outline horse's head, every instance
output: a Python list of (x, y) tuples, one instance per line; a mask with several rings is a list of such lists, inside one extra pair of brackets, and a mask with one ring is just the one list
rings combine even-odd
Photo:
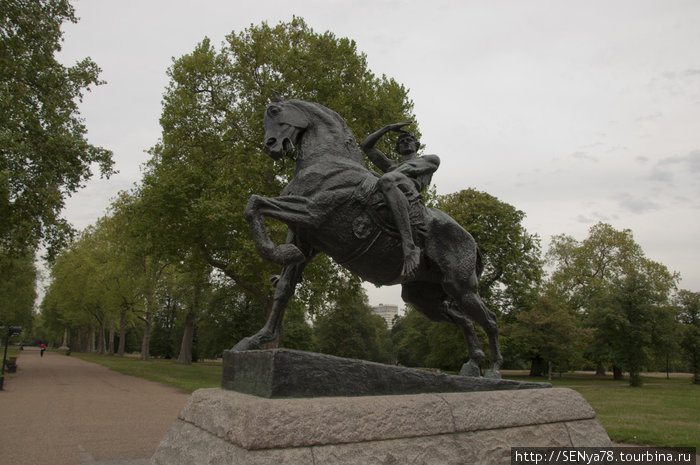
[(272, 158), (276, 160), (280, 159), (283, 155), (292, 156), (294, 149), (299, 144), (301, 135), (309, 125), (309, 120), (306, 114), (290, 101), (278, 100), (268, 105), (264, 115), (265, 145), (264, 149)]

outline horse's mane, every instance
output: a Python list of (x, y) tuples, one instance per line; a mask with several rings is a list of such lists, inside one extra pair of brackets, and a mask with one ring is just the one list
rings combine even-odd
[(306, 113), (311, 117), (315, 116), (325, 121), (329, 127), (338, 132), (344, 142), (344, 146), (347, 152), (346, 155), (355, 161), (365, 164), (356, 140), (350, 129), (343, 118), (337, 113), (324, 105), (317, 103), (294, 99), (288, 99), (284, 102), (293, 104)]

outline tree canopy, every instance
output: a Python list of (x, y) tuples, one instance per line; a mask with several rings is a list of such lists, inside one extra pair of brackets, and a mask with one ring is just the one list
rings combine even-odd
[(10, 251), (20, 251), (36, 247), (43, 239), (48, 245), (50, 254), (61, 244), (71, 229), (60, 215), (66, 197), (78, 190), (91, 175), (91, 164), (97, 164), (102, 174), (108, 176), (112, 173), (111, 151), (89, 144), (86, 139), (86, 129), (79, 115), (78, 106), (86, 89), (102, 83), (98, 78), (100, 69), (89, 57), (68, 68), (57, 62), (55, 55), (61, 50), (62, 22), (77, 22), (73, 8), (67, 0), (4, 0), (0, 5), (0, 216), (0, 248)]
[[(51, 272), (53, 280), (42, 305), (41, 328), (53, 338), (71, 332), (71, 346), (114, 353), (114, 339), (119, 338), (119, 354), (140, 348), (143, 359), (153, 354), (190, 363), (200, 357), (219, 357), (222, 351), (261, 326), (272, 302), (274, 286), (270, 279), (280, 268), (259, 258), (242, 212), (251, 194), (278, 196), (294, 171), (290, 160), (273, 161), (263, 153), (262, 116), (273, 90), (288, 96), (322, 103), (342, 115), (358, 140), (391, 122), (416, 120), (407, 90), (391, 78), (375, 76), (352, 40), (314, 31), (299, 17), (273, 26), (263, 23), (230, 34), (218, 49), (206, 37), (189, 53), (172, 61), (160, 120), (163, 136), (153, 148), (141, 184), (115, 198), (108, 213), (58, 252)], [(698, 377), (698, 294), (682, 290), (671, 300), (678, 276), (645, 256), (630, 232), (599, 223), (582, 242), (566, 235), (554, 236), (547, 257), (552, 273), (545, 280), (539, 237), (524, 229), (525, 213), (489, 194), (470, 189), (439, 196), (434, 189), (428, 191), (429, 202), (446, 212), (475, 237), (484, 260), (479, 292), (498, 317), (507, 364), (521, 369), (529, 361), (549, 362), (559, 370), (595, 363), (630, 372), (633, 383), (644, 368), (680, 363), (679, 347)], [(85, 90), (100, 83), (98, 68), (89, 58), (67, 69), (53, 58), (60, 47), (60, 23), (76, 19), (67, 0), (9, 1), (2, 2), (0, 133), (0, 212), (6, 221), (0, 227), (0, 321), (30, 321), (35, 277), (33, 250), (42, 240), (50, 246), (60, 244), (70, 229), (59, 215), (65, 196), (79, 188), (90, 175), (89, 165), (97, 162), (103, 175), (111, 174), (111, 153), (88, 143), (76, 108)], [(396, 321), (390, 335), (382, 319), (372, 314), (358, 279), (321, 254), (308, 268), (284, 319), (281, 346), (374, 360), (457, 370), (466, 359), (466, 346), (457, 327), (430, 322), (413, 309)], [(288, 227), (270, 219), (266, 224), (274, 241), (284, 242)], [(391, 135), (378, 143), (382, 151), (393, 158)], [(411, 131), (420, 135), (414, 122)]]
[(607, 362), (623, 370), (629, 371), (631, 384), (640, 384), (639, 372), (648, 365), (657, 322), (664, 317), (664, 308), (670, 304), (671, 293), (675, 288), (678, 277), (664, 266), (645, 257), (641, 247), (636, 243), (630, 230), (615, 230), (610, 224), (598, 223), (590, 229), (588, 237), (580, 242), (567, 235), (555, 236), (547, 255), (549, 262), (555, 267), (548, 284), (548, 293), (581, 313), (587, 325), (595, 329), (589, 357), (601, 364)]
[(28, 253), (18, 257), (8, 256), (0, 258), (0, 326), (6, 325), (21, 326), (28, 328), (32, 325), (34, 303), (37, 295), (35, 287), (37, 272), (34, 261), (34, 253)]
[[(299, 17), (272, 27), (265, 23), (228, 36), (219, 51), (205, 38), (193, 52), (175, 60), (169, 71), (170, 83), (166, 91), (161, 119), (162, 141), (151, 150), (152, 156), (140, 192), (147, 218), (152, 218), (152, 230), (161, 235), (161, 243), (169, 245), (173, 254), (183, 256), (200, 253), (210, 265), (222, 271), (263, 308), (270, 308), (273, 289), (268, 279), (280, 269), (264, 262), (258, 256), (242, 213), (250, 194), (277, 196), (291, 173), (293, 163), (274, 162), (262, 152), (262, 115), (274, 89), (291, 97), (316, 101), (333, 109), (345, 118), (358, 138), (390, 122), (415, 120), (406, 89), (391, 78), (374, 76), (367, 67), (366, 57), (357, 51), (355, 43), (347, 38), (337, 38), (331, 32), (316, 33)], [(305, 273), (306, 279), (298, 296), (305, 299), (309, 311), (321, 310), (332, 298), (333, 279), (356, 280), (324, 257), (318, 257)], [(284, 224), (270, 222), (269, 228), (276, 241), (283, 243), (287, 228)]]
[[(522, 223), (525, 216), (523, 212), (489, 194), (471, 189), (466, 189), (455, 193), (439, 196), (434, 199), (435, 205), (450, 215), (463, 227), (474, 236), (483, 256), (484, 270), (480, 283), (479, 291), (487, 306), (498, 315), (500, 324), (520, 311), (527, 309), (536, 301), (543, 273), (539, 237), (527, 232)], [(406, 364), (435, 366), (445, 369), (458, 370), (467, 359), (466, 344), (460, 331), (451, 325), (431, 322), (411, 310), (391, 331), (397, 348), (399, 361)]]
[(543, 275), (540, 240), (538, 236), (528, 232), (522, 224), (525, 217), (525, 213), (487, 193), (471, 189), (467, 189), (437, 197), (436, 206), (447, 213), (474, 237), (483, 257), (484, 269), (480, 282), (479, 292), (489, 307), (503, 314), (508, 314), (529, 307), (534, 303)]

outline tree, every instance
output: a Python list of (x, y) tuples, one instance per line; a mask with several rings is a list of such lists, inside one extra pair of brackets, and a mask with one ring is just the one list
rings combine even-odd
[(363, 290), (351, 282), (344, 299), (337, 301), (334, 305), (318, 315), (314, 323), (314, 333), (318, 352), (344, 357), (387, 363), (391, 362), (393, 358), (390, 334), (383, 318), (378, 315), (373, 314)]
[[(525, 214), (514, 207), (486, 193), (469, 188), (455, 193), (434, 197), (433, 204), (456, 220), (462, 227), (473, 235), (480, 249), (484, 265), (484, 270), (480, 281), (479, 292), (488, 307), (496, 312), (500, 325), (522, 310), (530, 308), (536, 300), (543, 273), (540, 244), (537, 236), (528, 233), (522, 224)], [(458, 370), (466, 360), (466, 349), (462, 334), (451, 325), (429, 322), (418, 322), (410, 311), (403, 323), (408, 331), (404, 334), (394, 332), (394, 340), (399, 346), (399, 361), (404, 364), (437, 367), (448, 370)], [(428, 351), (420, 354), (410, 344)], [(409, 342), (429, 335), (429, 340)], [(477, 327), (478, 333), (483, 336), (482, 329)]]
[[(405, 315), (397, 317), (392, 327), (391, 334), (396, 353), (397, 362), (403, 365), (413, 367), (425, 367), (429, 366), (426, 362), (427, 357), (431, 352), (431, 340), (429, 336), (430, 329), (436, 324), (431, 322), (416, 310), (409, 308)], [(455, 338), (461, 345), (455, 353), (464, 353), (464, 343), (457, 338)]]
[(315, 351), (314, 334), (312, 326), (306, 321), (306, 312), (303, 306), (296, 302), (296, 305), (291, 305), (285, 313), (283, 323), (283, 335), (280, 340), (280, 347), (298, 350), (311, 351)]
[(37, 272), (34, 262), (34, 253), (27, 253), (18, 257), (8, 256), (3, 256), (0, 248), (0, 326), (14, 325), (30, 329), (33, 319), (34, 302), (36, 298), (36, 287)]
[[(181, 300), (185, 307), (182, 335), (177, 362), (191, 364), (194, 359), (193, 353), (195, 338), (196, 321), (200, 314), (202, 308), (206, 305), (206, 301), (209, 295), (210, 284), (209, 279), (210, 267), (200, 260), (195, 263), (182, 264), (178, 271)], [(197, 258), (201, 258), (198, 254)]]
[(70, 226), (59, 216), (66, 197), (78, 190), (91, 175), (91, 164), (97, 164), (102, 175), (109, 176), (112, 172), (111, 152), (86, 142), (86, 128), (79, 117), (78, 106), (86, 89), (102, 83), (98, 78), (100, 70), (88, 57), (71, 67), (62, 66), (54, 57), (61, 48), (62, 22), (77, 22), (73, 8), (67, 0), (4, 0), (0, 6), (0, 218), (0, 249), (7, 253), (33, 249), (42, 240), (48, 244), (51, 257), (70, 232)]
[[(42, 304), (43, 311), (49, 316), (44, 322), (52, 324), (54, 330), (69, 328), (79, 332), (70, 346), (75, 349), (93, 350), (94, 324), (98, 327), (97, 351), (104, 352), (113, 347), (114, 325), (119, 319), (119, 354), (124, 356), (127, 326), (137, 319), (143, 322), (141, 356), (144, 360), (150, 358), (150, 339), (154, 316), (163, 299), (164, 276), (175, 267), (162, 258), (157, 247), (148, 235), (140, 235), (143, 220), (139, 215), (139, 205), (138, 198), (124, 191), (111, 205), (109, 214), (98, 220), (96, 224), (83, 231), (79, 237), (57, 255), (51, 270), (52, 282)], [(110, 328), (110, 338), (106, 337), (106, 327)], [(81, 335), (87, 330), (87, 341)]]
[[(154, 147), (140, 193), (152, 231), (160, 237), (159, 243), (170, 245), (172, 255), (185, 257), (200, 253), (209, 264), (223, 273), (255, 302), (255, 306), (270, 311), (274, 289), (269, 282), (270, 276), (279, 273), (279, 267), (262, 261), (255, 248), (242, 213), (250, 194), (278, 196), (293, 170), (292, 163), (282, 161), (275, 163), (262, 152), (262, 114), (274, 89), (296, 98), (316, 101), (330, 107), (346, 118), (357, 137), (362, 137), (389, 122), (415, 120), (406, 89), (392, 79), (375, 77), (367, 68), (366, 57), (357, 52), (355, 42), (329, 33), (317, 34), (299, 17), (271, 28), (266, 22), (229, 36), (219, 52), (205, 38), (192, 53), (175, 60), (169, 71), (170, 83), (165, 93), (161, 125), (163, 129), (162, 142)], [(324, 257), (318, 257), (307, 269), (297, 297), (311, 313), (326, 308), (337, 276), (355, 280)], [(269, 230), (276, 241), (283, 242), (287, 231), (286, 225), (270, 221)]]
[[(104, 264), (98, 236), (94, 227), (89, 227), (58, 255), (51, 269), (51, 284), (42, 303), (42, 312), (51, 315), (48, 321), (54, 323), (56, 332), (68, 328), (87, 333), (71, 339), (71, 348), (78, 350), (105, 352), (105, 337), (104, 326), (109, 311), (105, 297), (107, 290), (103, 281)], [(96, 322), (98, 326), (98, 339), (96, 348), (94, 336)], [(75, 339), (80, 339), (79, 345)]]
[(567, 370), (581, 363), (584, 346), (590, 338), (591, 331), (582, 328), (577, 316), (570, 310), (562, 306), (550, 298), (543, 296), (532, 309), (518, 313), (513, 323), (503, 329), (503, 333), (507, 334), (522, 355), (533, 362), (530, 376), (538, 376), (543, 374), (536, 372), (538, 365), (535, 361), (542, 360), (548, 367), (548, 380), (551, 381), (552, 369)]
[(236, 342), (259, 329), (265, 323), (265, 314), (256, 302), (230, 280), (221, 277), (213, 281), (212, 297), (208, 301), (199, 318), (198, 327), (199, 336), (198, 353), (205, 358), (220, 358), (224, 349), (232, 347)]
[(525, 213), (489, 194), (471, 189), (467, 189), (454, 193), (437, 197), (436, 206), (451, 216), (466, 230), (471, 233), (479, 247), (483, 258), (484, 270), (480, 280), (479, 293), (490, 308), (498, 313), (507, 314), (531, 307), (536, 301), (543, 274), (543, 266), (539, 236), (527, 232), (522, 223), (525, 217)]
[(680, 290), (677, 297), (676, 304), (680, 311), (680, 320), (683, 325), (682, 332), (681, 346), (693, 373), (693, 384), (700, 384), (700, 293), (686, 290)]
[(432, 322), (410, 307), (405, 315), (396, 319), (391, 331), (392, 339), (398, 363), (406, 366), (438, 368), (442, 370), (459, 371), (461, 367), (467, 360), (467, 354), (462, 333), (456, 326)]
[(677, 274), (671, 272), (663, 265), (646, 258), (641, 248), (634, 240), (631, 230), (618, 231), (608, 224), (600, 223), (591, 228), (588, 237), (581, 242), (565, 235), (553, 237), (547, 257), (555, 268), (548, 283), (548, 291), (580, 313), (586, 324), (595, 330), (588, 354), (597, 364), (612, 363), (615, 372), (621, 369), (630, 371), (630, 385), (641, 385), (640, 371), (648, 365), (654, 339), (654, 328), (668, 305), (671, 291), (675, 289)]

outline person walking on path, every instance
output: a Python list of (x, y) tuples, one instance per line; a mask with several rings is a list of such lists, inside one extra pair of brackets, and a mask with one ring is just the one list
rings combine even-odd
[(43, 342), (40, 346), (40, 356), (43, 357), (46, 349), (46, 346)]

